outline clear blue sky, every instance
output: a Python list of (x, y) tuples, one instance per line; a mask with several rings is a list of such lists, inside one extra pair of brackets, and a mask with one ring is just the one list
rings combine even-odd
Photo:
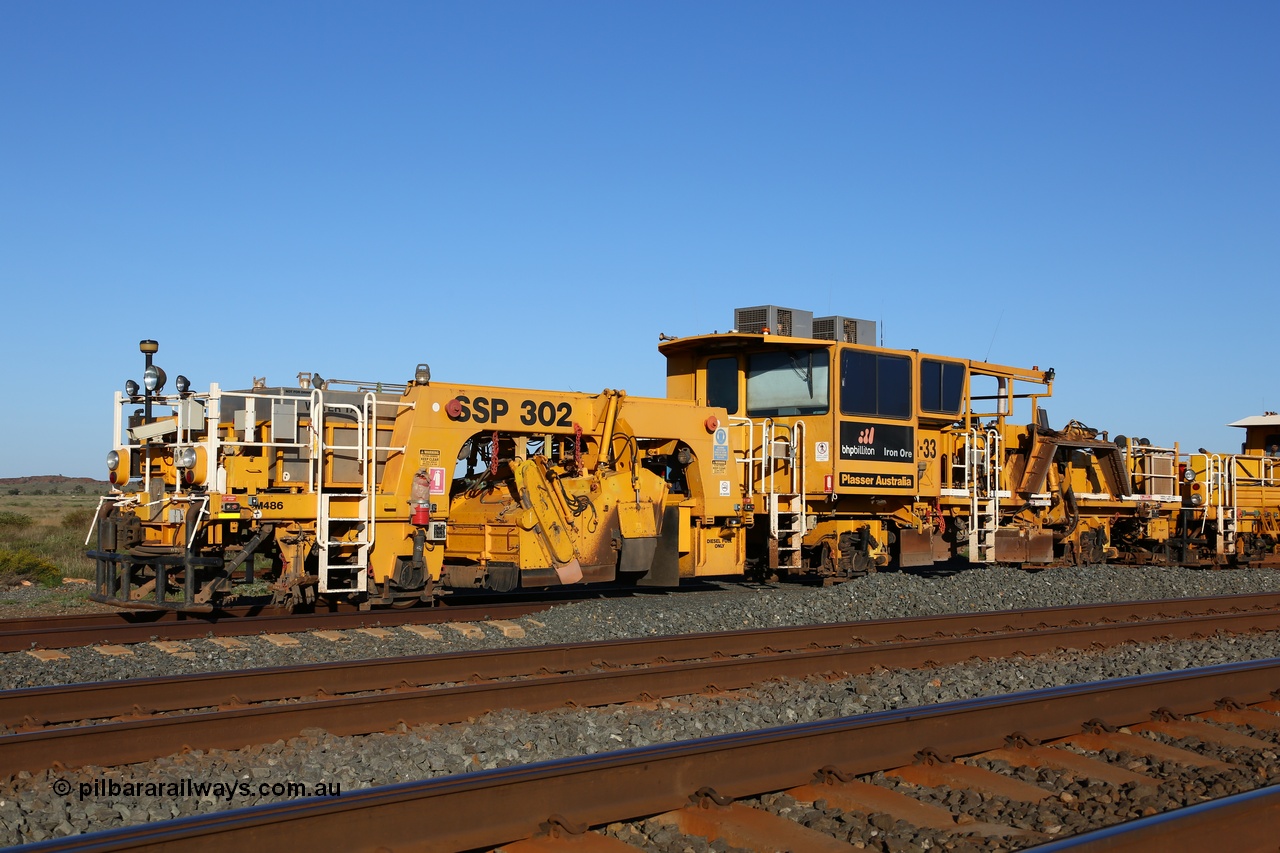
[(0, 475), (104, 476), (112, 391), (141, 373), (140, 338), (159, 339), (158, 364), (195, 382), (244, 388), (254, 375), (289, 384), (301, 369), (333, 377), (403, 381), (425, 360), (437, 380), (662, 395), (665, 375), (656, 336), (728, 329), (733, 307), (768, 303), (882, 321), (886, 345), (1058, 370), (1051, 419), (1229, 451), (1242, 435), (1223, 423), (1280, 406), (1274, 332), (1280, 245), (1280, 5), (1274, 2), (914, 3), (632, 3), (8, 2), (0, 5), (0, 280), (7, 310), (0, 340)]

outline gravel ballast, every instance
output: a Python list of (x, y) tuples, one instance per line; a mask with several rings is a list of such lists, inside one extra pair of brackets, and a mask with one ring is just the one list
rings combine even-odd
[[(338, 785), (342, 791), (617, 749), (896, 708), (1198, 666), (1280, 656), (1280, 634), (1264, 634), (1128, 646), (1103, 651), (1069, 652), (910, 671), (885, 671), (831, 683), (821, 678), (771, 683), (719, 697), (686, 697), (646, 709), (567, 710), (538, 714), (502, 709), (465, 724), (419, 726), (392, 734), (339, 738), (314, 729), (286, 741), (234, 751), (193, 752), (130, 767), (21, 774), (0, 784), (0, 844), (18, 844), (63, 835), (285, 799), (268, 789), (292, 783)], [(107, 658), (91, 650), (70, 650), (70, 660), (43, 663), (21, 652), (2, 656), (6, 687), (221, 669), (530, 644), (583, 641), (811, 623), (1068, 604), (1278, 590), (1280, 575), (1269, 571), (1212, 572), (1171, 569), (1102, 567), (1029, 573), (1003, 568), (977, 569), (939, 578), (887, 572), (830, 589), (734, 589), (710, 593), (663, 595), (573, 604), (521, 621), (529, 634), (522, 640), (505, 639), (488, 627), (483, 641), (445, 633), (447, 640), (433, 642), (399, 630), (390, 641), (349, 632), (351, 640), (335, 643), (300, 634), (300, 646), (282, 649), (250, 638), (244, 651), (228, 652), (205, 640), (186, 642), (197, 658), (185, 661), (143, 644), (131, 657)], [(110, 793), (131, 782), (183, 786), (221, 782), (233, 792), (165, 796)], [(60, 795), (54, 785), (70, 785), (70, 794)]]
[[(449, 725), (421, 725), (390, 734), (340, 738), (312, 729), (290, 740), (233, 751), (194, 752), (127, 767), (22, 774), (0, 787), (0, 844), (14, 844), (67, 834), (287, 799), (258, 787), (292, 783), (338, 785), (344, 793), (368, 787), (733, 732), (1095, 680), (1280, 655), (1280, 633), (1127, 646), (1098, 651), (1068, 652), (908, 671), (884, 671), (833, 682), (820, 678), (772, 682), (718, 697), (693, 696), (664, 701), (649, 709), (618, 707), (533, 713), (511, 710), (494, 711), (474, 721)], [(111, 794), (111, 786), (145, 783), (179, 786), (196, 782), (248, 787), (231, 795), (160, 796)], [(55, 785), (70, 786), (68, 795), (60, 795)], [(1259, 735), (1274, 742), (1274, 733)]]
[(377, 639), (356, 631), (344, 631), (338, 643), (309, 634), (297, 634), (298, 646), (280, 647), (255, 637), (243, 637), (244, 647), (230, 651), (206, 640), (185, 641), (186, 658), (173, 655), (146, 644), (134, 645), (132, 656), (110, 657), (86, 648), (65, 650), (70, 659), (42, 662), (23, 652), (0, 654), (0, 689), (313, 663), (329, 660), (355, 660), (518, 646), (584, 642), (678, 634), (1091, 603), (1280, 591), (1280, 572), (1269, 570), (1210, 571), (1171, 568), (1099, 566), (1031, 572), (1001, 567), (971, 569), (938, 576), (900, 572), (879, 573), (827, 589), (786, 585), (770, 587), (729, 586), (719, 591), (642, 594), (632, 598), (577, 602), (517, 621), (526, 633), (522, 639), (507, 638), (496, 628), (482, 623), (483, 639), (470, 639), (446, 629), (441, 640), (426, 639), (403, 629), (392, 629), (390, 638)]

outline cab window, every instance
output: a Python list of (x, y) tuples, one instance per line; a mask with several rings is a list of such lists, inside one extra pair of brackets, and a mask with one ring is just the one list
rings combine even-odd
[(747, 410), (749, 415), (765, 417), (810, 415), (827, 413), (829, 405), (829, 356), (826, 349), (756, 353), (749, 356), (747, 382)]
[(920, 409), (925, 412), (954, 415), (960, 413), (962, 403), (965, 373), (964, 364), (927, 359), (922, 359), (920, 369)]
[(911, 417), (911, 361), (910, 357), (882, 354), (860, 350), (846, 349), (841, 352), (840, 402), (842, 414), (903, 419)]
[(706, 397), (708, 406), (725, 408), (730, 415), (736, 414), (738, 410), (738, 362), (736, 357), (709, 359), (706, 365)]

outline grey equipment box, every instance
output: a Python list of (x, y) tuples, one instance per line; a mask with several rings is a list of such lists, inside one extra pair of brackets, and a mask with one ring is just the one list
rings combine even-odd
[(830, 340), (853, 344), (876, 345), (876, 321), (839, 316), (829, 316), (813, 319), (813, 337), (824, 340)]
[(734, 327), (737, 331), (752, 334), (763, 334), (767, 328), (769, 334), (810, 339), (813, 335), (813, 317), (812, 312), (769, 305), (734, 309)]

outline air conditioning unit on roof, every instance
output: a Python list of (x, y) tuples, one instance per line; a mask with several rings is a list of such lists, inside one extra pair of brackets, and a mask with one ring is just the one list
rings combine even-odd
[(734, 328), (741, 332), (752, 334), (763, 334), (767, 328), (769, 334), (803, 338), (811, 338), (813, 334), (813, 317), (812, 312), (769, 305), (734, 309)]
[(876, 345), (876, 321), (836, 316), (829, 316), (813, 319), (813, 337), (824, 340), (830, 340), (855, 344)]

